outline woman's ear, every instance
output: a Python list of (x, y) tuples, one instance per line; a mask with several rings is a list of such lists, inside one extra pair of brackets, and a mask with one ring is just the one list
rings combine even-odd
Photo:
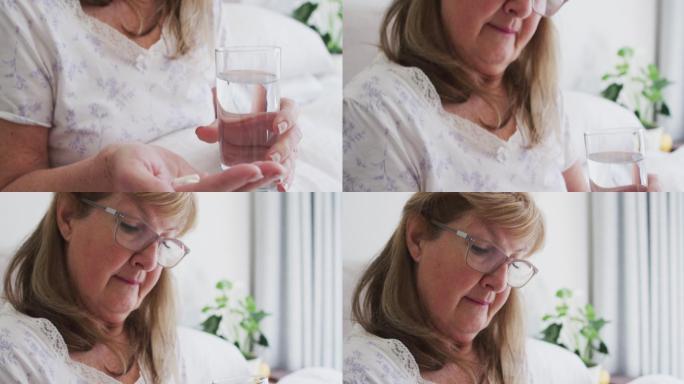
[(68, 198), (64, 197), (58, 199), (56, 203), (56, 220), (58, 228), (64, 240), (67, 242), (69, 241), (72, 235), (73, 229), (73, 225), (75, 210), (75, 202), (72, 198)]
[(419, 262), (422, 255), (422, 246), (423, 246), (426, 233), (425, 222), (421, 217), (416, 216), (412, 216), (407, 219), (405, 236), (406, 238), (406, 246), (411, 256), (415, 262)]

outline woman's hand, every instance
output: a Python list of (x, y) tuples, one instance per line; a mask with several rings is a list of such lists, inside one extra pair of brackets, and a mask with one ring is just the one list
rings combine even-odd
[[(224, 155), (246, 162), (262, 161), (279, 163), (285, 170), (284, 177), (277, 183), (278, 191), (286, 191), (290, 186), (294, 176), (295, 162), (298, 156), (298, 146), (302, 138), (302, 133), (297, 124), (298, 112), (296, 104), (291, 99), (281, 98), (281, 111), (274, 113), (264, 113), (254, 117), (242, 120), (233, 132), (237, 131), (241, 134), (231, 136), (231, 140), (224, 141), (223, 146)], [(215, 143), (219, 141), (218, 120), (215, 120), (211, 125), (198, 127), (195, 132), (200, 140), (210, 143)], [(226, 131), (223, 136), (229, 135), (231, 131)], [(246, 130), (250, 134), (244, 134)]]
[(97, 155), (96, 162), (99, 166), (100, 172), (104, 174), (107, 183), (112, 191), (246, 191), (265, 186), (281, 178), (285, 171), (284, 167), (274, 162), (261, 162), (236, 166), (225, 171), (210, 175), (199, 175), (186, 161), (176, 154), (161, 147), (136, 143), (110, 145)]

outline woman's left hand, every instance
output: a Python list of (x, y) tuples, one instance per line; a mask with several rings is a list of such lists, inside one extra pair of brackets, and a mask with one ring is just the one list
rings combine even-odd
[[(295, 162), (298, 156), (298, 147), (303, 136), (301, 131), (297, 125), (298, 113), (298, 109), (296, 103), (290, 99), (282, 98), (280, 111), (276, 113), (265, 113), (263, 119), (260, 118), (258, 123), (263, 125), (262, 129), (275, 133), (275, 142), (265, 150), (263, 160), (266, 161), (272, 161), (280, 164), (286, 168), (285, 176), (277, 184), (278, 191), (285, 192), (290, 186), (294, 176), (295, 166)], [(201, 126), (196, 129), (196, 133), (199, 139), (208, 143), (217, 143), (219, 138), (218, 121), (216, 119), (213, 123), (207, 126)]]

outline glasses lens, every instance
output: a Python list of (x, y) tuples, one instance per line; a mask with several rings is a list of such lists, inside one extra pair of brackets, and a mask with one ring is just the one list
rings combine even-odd
[(186, 253), (186, 249), (183, 243), (178, 240), (174, 239), (163, 239), (160, 243), (158, 247), (158, 263), (165, 267), (172, 267), (179, 263), (183, 257)]
[[(141, 221), (125, 217), (119, 217), (115, 238), (116, 242), (120, 245), (135, 252), (138, 252), (144, 249), (159, 238), (157, 234), (148, 225)], [(176, 265), (186, 254), (186, 248), (184, 244), (178, 240), (174, 239), (162, 239), (157, 248), (158, 263), (164, 267), (171, 267)]]
[(521, 260), (515, 260), (510, 263), (508, 267), (507, 275), (508, 284), (512, 287), (518, 288), (523, 286), (530, 280), (534, 273), (534, 269), (531, 264), (525, 261)]
[(549, 17), (555, 15), (565, 2), (565, 0), (532, 0), (533, 10), (537, 13), (543, 16)]
[(144, 222), (126, 217), (118, 217), (118, 225), (115, 238), (120, 245), (132, 251), (140, 251), (146, 247), (157, 238), (157, 234), (148, 227)]
[(502, 252), (492, 243), (477, 239), (471, 238), (469, 240), (469, 249), (466, 261), (473, 269), (483, 273), (490, 273), (501, 265), (506, 259), (506, 255)]

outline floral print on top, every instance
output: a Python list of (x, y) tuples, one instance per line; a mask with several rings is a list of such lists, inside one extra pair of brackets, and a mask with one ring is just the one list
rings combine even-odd
[(436, 90), (425, 73), (414, 67), (404, 67), (389, 61), (384, 55), (380, 55), (371, 66), (362, 72), (344, 88), (343, 153), (344, 157), (343, 180), (345, 191), (565, 191), (566, 187), (562, 173), (576, 162), (567, 121), (560, 110), (561, 124), (545, 141), (531, 149), (527, 148), (526, 131), (520, 118), (516, 119), (518, 130), (507, 142), (470, 121), (445, 111)]
[[(9, 302), (0, 301), (0, 383), (85, 384), (119, 384), (119, 381), (94, 368), (71, 359), (65, 341), (55, 326), (47, 319), (30, 317), (16, 311)], [(148, 370), (141, 359), (139, 363), (141, 374), (136, 384), (152, 383)], [(179, 376), (178, 381), (173, 380), (168, 382), (187, 382), (185, 362), (178, 353), (179, 365)]]
[(108, 25), (86, 14), (77, 0), (0, 0), (0, 118), (16, 123), (49, 127), (48, 152), (51, 166), (66, 165), (94, 155), (108, 144), (134, 141), (148, 143), (164, 135), (185, 128), (206, 124), (215, 119), (211, 90), (213, 84), (213, 61), (208, 45), (197, 47), (188, 54), (176, 59), (168, 58), (174, 47), (173, 38), (164, 27), (161, 39), (148, 49), (143, 48)]

